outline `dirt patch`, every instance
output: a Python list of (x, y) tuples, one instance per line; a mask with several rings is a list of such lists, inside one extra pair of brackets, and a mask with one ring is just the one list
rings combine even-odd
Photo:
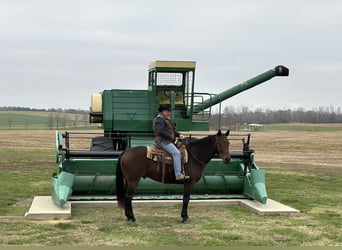
[(341, 152), (342, 148), (342, 133), (330, 132), (297, 132), (284, 131), (280, 132), (256, 132), (252, 133), (251, 147), (255, 150), (255, 159), (257, 163), (263, 163), (270, 167), (279, 168), (284, 168), (284, 167), (292, 169), (299, 166), (306, 167), (315, 171), (334, 172), (342, 173), (342, 156)]
[(1, 140), (0, 145), (0, 149), (38, 149), (55, 148), (55, 131), (49, 130), (0, 130), (0, 136)]
[[(306, 166), (316, 171), (326, 171), (332, 173), (342, 173), (342, 132), (304, 132), (282, 131), (271, 132), (265, 131), (263, 132), (251, 132), (251, 148), (255, 150), (255, 160), (258, 165), (261, 164), (267, 167), (278, 168), (287, 168), (292, 169), (298, 166)], [(48, 154), (52, 161), (54, 160), (55, 138), (55, 131), (45, 130), (4, 130), (0, 132), (0, 150), (14, 150), (14, 154), (19, 150), (23, 150), (22, 156), (25, 156), (25, 151), (46, 150), (50, 150)], [(20, 156), (18, 156), (17, 162), (9, 162), (6, 164), (11, 165), (12, 172), (16, 166), (20, 167)], [(89, 145), (82, 145), (82, 148), (87, 148)], [(232, 134), (240, 134), (233, 131)], [(86, 132), (95, 132), (93, 131), (83, 131)], [(45, 155), (45, 164), (47, 159)]]

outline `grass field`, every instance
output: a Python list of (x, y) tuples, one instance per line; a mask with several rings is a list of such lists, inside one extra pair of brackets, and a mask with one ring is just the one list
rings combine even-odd
[[(56, 129), (57, 125), (61, 129), (67, 128), (71, 129), (80, 128), (91, 128), (88, 121), (88, 114), (79, 114), (59, 112), (28, 111), (0, 111), (0, 130), (27, 129), (33, 130), (52, 129)], [(58, 124), (56, 123), (58, 119)]]
[(298, 123), (289, 123), (287, 124), (270, 124), (264, 125), (264, 129), (268, 131), (273, 131), (277, 130), (284, 131), (298, 131), (317, 132), (342, 132), (342, 125), (338, 123), (334, 124), (326, 123), (306, 124)]
[(299, 216), (259, 216), (242, 207), (217, 205), (195, 205), (190, 202), (189, 209), (190, 223), (184, 225), (180, 223), (180, 205), (145, 208), (141, 207), (135, 209), (137, 223), (126, 223), (123, 211), (116, 208), (73, 208), (71, 220), (28, 221), (24, 217), (35, 195), (50, 195), (51, 174), (56, 171), (54, 147), (54, 130), (0, 130), (0, 246), (124, 246), (294, 246), (342, 246), (341, 222), (342, 216), (342, 197), (341, 193), (342, 161), (342, 125), (332, 125), (333, 129), (316, 130), (313, 125), (306, 125), (306, 129), (296, 130), (292, 129), (280, 130), (282, 125), (278, 125), (278, 129), (252, 133), (251, 146), (257, 151), (255, 156), (257, 165), (266, 170), (266, 180), (269, 197), (302, 211)]

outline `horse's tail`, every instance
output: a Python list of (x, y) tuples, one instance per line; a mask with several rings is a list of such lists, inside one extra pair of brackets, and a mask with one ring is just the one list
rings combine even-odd
[(121, 158), (123, 154), (124, 153), (122, 153), (119, 158), (117, 163), (116, 170), (116, 194), (118, 205), (120, 208), (124, 208), (125, 192), (125, 186), (122, 172), (121, 165)]

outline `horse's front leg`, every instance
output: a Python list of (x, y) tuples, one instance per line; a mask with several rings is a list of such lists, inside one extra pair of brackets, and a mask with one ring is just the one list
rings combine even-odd
[(183, 204), (181, 214), (182, 219), (182, 223), (187, 223), (188, 219), (189, 219), (188, 216), (187, 211), (188, 209), (188, 205), (190, 200), (190, 194), (184, 194), (183, 197)]
[(190, 199), (190, 195), (194, 186), (195, 183), (193, 182), (189, 182), (191, 183), (185, 183), (184, 188), (183, 199), (182, 212), (181, 210), (182, 223), (187, 223), (189, 218), (188, 216), (187, 209), (188, 211), (188, 206)]

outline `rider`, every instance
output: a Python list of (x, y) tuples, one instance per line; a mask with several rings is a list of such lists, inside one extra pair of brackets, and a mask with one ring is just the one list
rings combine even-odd
[(184, 139), (184, 136), (175, 130), (175, 127), (171, 120), (171, 104), (161, 104), (158, 109), (159, 113), (154, 120), (154, 125), (155, 141), (157, 145), (158, 145), (166, 151), (172, 156), (174, 164), (174, 169), (176, 180), (184, 180), (190, 178), (189, 176), (183, 174), (181, 170), (181, 158), (179, 150), (176, 147), (174, 143), (177, 136), (180, 139)]

